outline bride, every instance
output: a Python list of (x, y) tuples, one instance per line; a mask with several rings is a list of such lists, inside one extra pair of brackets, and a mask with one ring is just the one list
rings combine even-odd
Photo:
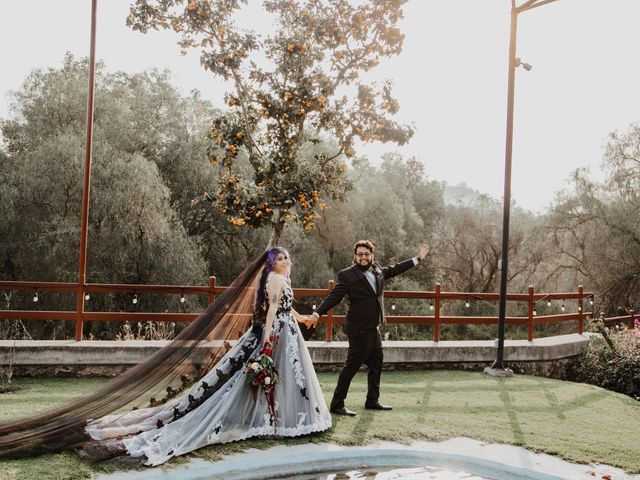
[[(169, 345), (149, 359), (108, 384), (90, 398), (69, 404), (49, 413), (0, 427), (0, 458), (21, 456), (73, 446), (77, 448), (84, 446), (86, 451), (105, 449), (144, 458), (147, 465), (158, 465), (174, 457), (211, 444), (223, 443), (259, 436), (293, 437), (326, 430), (331, 427), (331, 418), (298, 323), (312, 324), (315, 320), (297, 313), (292, 307), (293, 294), (289, 281), (291, 263), (288, 252), (281, 246), (266, 251), (261, 260), (249, 267), (194, 324), (199, 324), (199, 328), (190, 325)], [(262, 353), (271, 355), (280, 380), (274, 386), (254, 385), (247, 379), (248, 366)], [(212, 338), (221, 339), (221, 331), (227, 337), (242, 317), (248, 317), (242, 310), (250, 291), (252, 295), (253, 324), (226, 353), (217, 355)], [(132, 404), (130, 389), (139, 397), (179, 376), (182, 382), (182, 388), (166, 387), (167, 396), (159, 401), (151, 398), (147, 407), (98, 416), (94, 413), (113, 412), (123, 406)], [(193, 379), (183, 373), (190, 370), (196, 372)], [(210, 363), (203, 368), (200, 363), (208, 358)], [(140, 377), (158, 377), (150, 382)]]

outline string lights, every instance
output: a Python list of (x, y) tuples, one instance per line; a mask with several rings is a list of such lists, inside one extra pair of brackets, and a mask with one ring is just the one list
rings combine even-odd
[(139, 303), (138, 302), (138, 295), (136, 294), (134, 294), (134, 298), (132, 299), (132, 303), (135, 304)]
[(34, 291), (33, 302), (36, 303), (39, 301), (38, 293), (36, 289), (34, 289)]
[(391, 309), (391, 310), (395, 311), (396, 310), (396, 306), (395, 302), (392, 302)]
[(183, 289), (180, 299), (180, 303), (185, 303), (186, 301), (184, 293), (184, 291)]

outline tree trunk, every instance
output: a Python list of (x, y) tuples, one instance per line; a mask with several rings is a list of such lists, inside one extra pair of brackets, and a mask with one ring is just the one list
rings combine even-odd
[(279, 221), (275, 226), (269, 241), (269, 243), (267, 248), (270, 249), (274, 247), (278, 246), (284, 227), (284, 222), (280, 221)]

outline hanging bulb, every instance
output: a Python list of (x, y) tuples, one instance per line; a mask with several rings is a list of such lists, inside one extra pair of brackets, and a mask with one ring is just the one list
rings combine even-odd
[(315, 311), (317, 307), (315, 303), (313, 303), (312, 306), (312, 310), (313, 310)]
[(547, 303), (547, 307), (551, 307), (551, 300), (548, 300)]
[(88, 301), (89, 299), (90, 301), (90, 294), (87, 292), (85, 292), (84, 299)]
[(564, 301), (561, 306), (561, 311), (564, 312), (565, 310), (565, 308)]
[(33, 302), (36, 303), (40, 300), (39, 299), (37, 291), (34, 291), (34, 293)]
[(590, 306), (593, 306), (594, 302), (592, 297), (589, 301)]
[(470, 302), (467, 300), (465, 303), (465, 307), (468, 308), (470, 307)]
[(395, 302), (393, 302), (391, 306), (391, 309), (395, 311), (396, 307)]
[(434, 309), (434, 305), (432, 300), (429, 307), (432, 312)]
[(133, 299), (132, 302), (133, 304), (137, 304), (138, 302), (138, 296), (139, 295), (135, 294)]
[(578, 311), (581, 312), (582, 312), (582, 307), (580, 306), (578, 306)]
[(533, 312), (533, 316), (537, 316), (537, 311), (534, 307)]
[(185, 303), (186, 299), (185, 298), (184, 293), (182, 293), (180, 298), (180, 302), (183, 303)]

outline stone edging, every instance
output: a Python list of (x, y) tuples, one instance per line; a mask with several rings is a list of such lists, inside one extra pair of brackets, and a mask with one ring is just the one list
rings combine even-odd
[[(72, 340), (54, 341), (15, 341), (1, 340), (0, 345), (0, 367), (12, 364), (15, 375), (104, 376), (116, 375), (129, 367), (142, 361), (168, 343), (164, 341), (88, 341), (76, 342)], [(449, 369), (481, 370), (496, 358), (496, 342), (490, 341), (385, 341), (384, 345), (384, 364), (386, 370)], [(528, 342), (524, 340), (505, 340), (504, 362), (517, 373), (528, 373), (562, 379), (565, 365), (585, 351), (593, 334), (572, 334), (538, 339)], [(319, 371), (332, 371), (340, 368), (345, 360), (348, 346), (347, 342), (309, 341), (307, 344), (314, 364)]]

